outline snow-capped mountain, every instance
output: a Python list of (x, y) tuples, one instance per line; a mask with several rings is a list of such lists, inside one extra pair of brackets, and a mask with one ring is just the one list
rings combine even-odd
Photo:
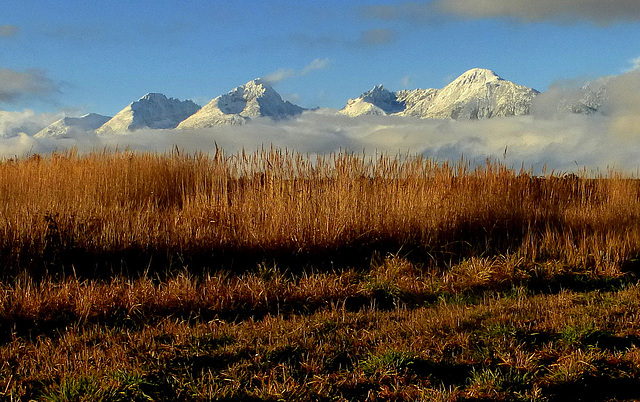
[(442, 89), (438, 93), (429, 104), (426, 114), (421, 117), (434, 118), (475, 119), (529, 114), (532, 100), (539, 92), (531, 88), (525, 87), (503, 79), (490, 70), (484, 69), (473, 69), (466, 72)]
[(198, 128), (203, 128), (226, 124), (243, 124), (252, 118), (265, 116), (277, 120), (285, 118), (302, 113), (305, 109), (282, 99), (280, 95), (269, 85), (259, 79), (256, 79), (234, 89), (228, 93), (217, 97), (210, 102), (197, 112), (179, 124), (177, 129)]
[(164, 95), (159, 93), (149, 93), (131, 104), (117, 114), (98, 129), (97, 133), (106, 133), (131, 131), (142, 128), (163, 129), (168, 129), (175, 128), (179, 123), (195, 113), (200, 109), (200, 106), (189, 100), (181, 101), (174, 98), (168, 98)]
[(49, 125), (34, 135), (34, 137), (39, 138), (53, 137), (58, 138), (72, 138), (90, 131), (96, 130), (112, 118), (94, 113), (90, 113), (80, 117), (65, 117)]
[(400, 104), (404, 106), (397, 110), (389, 109), (389, 112), (379, 105), (378, 98), (367, 96), (372, 90), (357, 99), (350, 100), (347, 105), (340, 113), (356, 116), (363, 114), (373, 114), (373, 110), (381, 114), (393, 114), (403, 116), (412, 116), (424, 118), (450, 119), (477, 119), (504, 116), (523, 115), (530, 113), (532, 99), (538, 94), (536, 90), (504, 80), (490, 70), (484, 69), (473, 69), (466, 72), (442, 89), (421, 89), (391, 93), (386, 91), (383, 104)]
[(372, 89), (364, 93), (358, 98), (349, 100), (346, 105), (339, 113), (349, 116), (372, 115), (383, 115), (397, 113), (405, 109), (405, 104), (399, 101), (395, 93), (390, 92), (381, 85), (377, 85)]
[[(614, 78), (606, 77), (592, 82), (579, 89), (567, 89), (551, 90), (541, 95), (534, 89), (502, 79), (491, 70), (477, 68), (469, 70), (441, 89), (420, 89), (391, 92), (379, 84), (357, 98), (349, 100), (344, 108), (337, 113), (349, 116), (374, 115), (387, 115), (439, 119), (480, 119), (505, 116), (526, 115), (532, 113), (577, 113), (581, 114), (608, 113), (615, 107), (609, 97)], [(226, 124), (243, 124), (255, 117), (268, 117), (278, 120), (301, 114), (305, 109), (282, 99), (274, 89), (261, 79), (256, 79), (215, 98), (202, 108), (190, 100), (182, 101), (157, 93), (149, 93), (131, 104), (111, 118), (93, 113), (78, 118), (66, 117), (42, 129), (52, 118), (28, 130), (19, 127), (3, 130), (11, 135), (16, 135), (18, 130), (36, 132), (35, 137), (73, 138), (93, 130), (98, 133), (113, 133), (130, 131), (141, 128), (164, 129), (203, 128)], [(532, 110), (532, 101), (536, 98), (536, 110)]]

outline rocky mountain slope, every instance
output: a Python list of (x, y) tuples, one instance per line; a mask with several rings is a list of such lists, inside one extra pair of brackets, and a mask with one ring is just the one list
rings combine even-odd
[(608, 87), (611, 79), (603, 78), (592, 82), (588, 83), (581, 88), (577, 93), (572, 94), (566, 98), (561, 100), (558, 106), (558, 112), (563, 113), (586, 114), (592, 114), (599, 113), (606, 114), (610, 112), (610, 100), (608, 92)]
[(258, 78), (234, 89), (228, 93), (217, 97), (210, 102), (197, 112), (179, 124), (177, 129), (203, 128), (227, 124), (243, 124), (252, 118), (261, 117), (269, 117), (275, 120), (282, 119), (302, 113), (305, 109), (282, 99), (280, 95), (269, 85)]
[(39, 138), (53, 137), (58, 138), (73, 138), (86, 132), (95, 130), (99, 128), (108, 121), (112, 117), (100, 115), (95, 113), (91, 113), (80, 117), (65, 117), (57, 121), (46, 127), (34, 135), (34, 137)]
[(200, 106), (189, 100), (181, 101), (174, 98), (168, 98), (164, 95), (159, 93), (149, 93), (141, 98), (137, 101), (132, 103), (114, 116), (97, 130), (98, 133), (112, 133), (131, 131), (142, 128), (163, 129), (169, 129), (174, 128), (181, 122), (198, 111)]
[(433, 100), (437, 95), (439, 91), (438, 89), (417, 89), (413, 90), (406, 90), (398, 91), (396, 94), (397, 100), (405, 104), (405, 108), (398, 114), (405, 116), (422, 117), (426, 115), (429, 107)]

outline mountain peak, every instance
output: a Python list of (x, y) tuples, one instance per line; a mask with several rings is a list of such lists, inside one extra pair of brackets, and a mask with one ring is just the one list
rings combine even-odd
[(280, 98), (280, 95), (266, 82), (260, 78), (256, 78), (234, 89), (228, 93), (220, 96), (220, 98), (224, 97), (241, 98), (246, 101), (249, 101), (260, 97), (267, 96), (277, 97)]
[(368, 91), (364, 93), (360, 96), (360, 99), (373, 100), (383, 99), (386, 100), (393, 98), (395, 99), (395, 95), (391, 92), (386, 89), (382, 84), (378, 84)]
[(386, 89), (382, 84), (378, 84), (368, 91), (363, 93), (360, 98), (363, 99), (376, 99), (381, 97), (386, 98), (390, 98), (388, 97), (393, 96), (393, 93)]
[(271, 87), (270, 83), (266, 80), (262, 78), (256, 78), (250, 81), (249, 81), (245, 84), (243, 86), (248, 88), (253, 87), (261, 87), (259, 86), (266, 87), (271, 88)]
[(166, 100), (167, 98), (164, 94), (160, 93), (147, 93), (147, 94), (141, 97), (138, 101), (149, 100), (158, 100), (163, 99), (161, 100)]
[(370, 91), (367, 92), (371, 93), (374, 92), (378, 92), (389, 91), (382, 85), (384, 84), (377, 84), (379, 85), (375, 85)]
[(504, 80), (491, 70), (479, 68), (474, 68), (464, 73), (440, 91), (429, 107), (428, 116), (435, 118), (474, 119), (529, 114), (532, 100), (538, 93), (536, 90)]
[(451, 84), (461, 84), (466, 85), (472, 83), (478, 83), (483, 84), (489, 82), (496, 81), (500, 81), (504, 80), (491, 70), (482, 68), (475, 68), (467, 71), (454, 80)]
[(404, 104), (398, 101), (396, 94), (387, 90), (382, 84), (374, 86), (371, 90), (363, 93), (359, 98), (349, 100), (346, 106), (339, 112), (348, 116), (369, 115), (383, 115), (396, 113), (404, 109)]

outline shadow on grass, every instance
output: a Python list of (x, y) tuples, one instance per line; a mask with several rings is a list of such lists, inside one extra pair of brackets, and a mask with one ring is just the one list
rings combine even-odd
[(423, 227), (406, 227), (396, 233), (380, 232), (351, 233), (331, 244), (268, 244), (253, 246), (232, 243), (204, 245), (188, 244), (150, 244), (116, 245), (104, 250), (91, 248), (91, 239), (77, 238), (74, 230), (59, 227), (57, 214), (48, 213), (43, 217), (48, 228), (43, 237), (16, 244), (4, 244), (0, 250), (0, 278), (12, 278), (23, 273), (37, 282), (41, 278), (74, 275), (81, 279), (97, 279), (118, 276), (134, 277), (149, 273), (161, 276), (187, 268), (195, 275), (223, 270), (227, 272), (242, 273), (252, 270), (260, 264), (273, 263), (294, 273), (313, 267), (317, 271), (333, 271), (337, 268), (347, 267), (367, 269), (376, 256), (398, 253), (401, 249), (404, 258), (411, 262), (432, 264), (435, 260), (453, 263), (475, 255), (500, 255), (519, 245), (524, 235), (523, 227), (531, 227), (531, 222), (524, 222), (520, 216), (494, 216), (482, 220), (462, 221), (445, 228), (435, 229), (432, 240), (422, 237)]
[(551, 278), (539, 279), (535, 278), (528, 281), (524, 284), (527, 288), (536, 293), (549, 294), (556, 294), (562, 291), (587, 292), (595, 291), (608, 292), (613, 292), (618, 291), (631, 284), (635, 283), (637, 279), (634, 275), (626, 275), (619, 277), (594, 277), (584, 274), (565, 274), (555, 276)]
[(430, 378), (435, 383), (441, 383), (447, 387), (465, 384), (476, 366), (468, 364), (463, 364), (444, 362), (437, 362), (421, 359), (415, 359), (409, 367), (410, 372), (416, 375)]
[(582, 343), (586, 346), (595, 346), (610, 352), (623, 351), (640, 346), (640, 336), (635, 335), (619, 336), (615, 336), (605, 332), (598, 331), (583, 338)]
[(612, 378), (604, 376), (589, 376), (578, 382), (555, 384), (549, 387), (544, 390), (545, 394), (549, 395), (548, 400), (555, 402), (570, 402), (587, 401), (600, 402), (616, 400), (636, 400), (640, 399), (640, 380), (633, 378)]
[[(564, 275), (547, 280), (544, 284), (536, 280), (513, 283), (492, 284), (475, 286), (456, 292), (386, 292), (382, 289), (377, 289), (369, 294), (357, 293), (347, 296), (330, 297), (320, 300), (315, 299), (267, 300), (258, 304), (231, 306), (221, 309), (211, 309), (204, 305), (189, 305), (168, 307), (160, 305), (142, 306), (139, 314), (131, 315), (124, 309), (117, 307), (98, 316), (89, 318), (79, 316), (73, 312), (63, 309), (53, 312), (49, 311), (42, 317), (0, 316), (0, 344), (9, 343), (14, 336), (33, 339), (40, 335), (56, 337), (67, 328), (88, 324), (106, 325), (114, 328), (131, 329), (135, 330), (157, 322), (169, 316), (191, 322), (199, 322), (217, 319), (229, 322), (240, 322), (248, 319), (260, 320), (267, 316), (276, 315), (285, 318), (294, 315), (310, 315), (333, 304), (342, 306), (347, 311), (356, 312), (366, 309), (387, 311), (399, 308), (406, 309), (415, 309), (440, 303), (466, 305), (480, 304), (488, 294), (504, 294), (509, 298), (509, 290), (516, 286), (521, 286), (531, 294), (554, 294), (566, 290), (581, 292), (599, 291), (604, 292), (619, 290), (634, 282), (632, 277), (612, 278), (594, 278), (583, 275), (570, 276)], [(640, 337), (615, 337), (605, 333), (592, 333), (582, 341), (610, 350), (626, 349), (634, 345), (640, 345)], [(520, 334), (527, 343), (541, 344), (551, 339), (554, 335), (540, 333), (538, 334)]]

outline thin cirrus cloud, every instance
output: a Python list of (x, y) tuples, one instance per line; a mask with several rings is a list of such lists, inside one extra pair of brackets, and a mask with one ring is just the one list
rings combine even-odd
[(278, 70), (268, 74), (261, 78), (261, 82), (262, 81), (270, 85), (274, 85), (285, 80), (289, 78), (294, 77), (298, 74), (296, 70), (292, 69), (278, 69)]
[(366, 6), (361, 9), (361, 14), (366, 17), (376, 19), (390, 20), (427, 21), (432, 22), (444, 15), (473, 19), (496, 18), (505, 18), (525, 23), (550, 22), (565, 24), (584, 22), (589, 22), (596, 25), (603, 26), (626, 22), (640, 22), (640, 3), (636, 0), (520, 0), (435, 0), (430, 2), (408, 2), (392, 5), (384, 5)]
[(5, 37), (12, 37), (17, 35), (19, 31), (19, 27), (12, 25), (0, 25), (0, 38)]
[(45, 98), (49, 96), (60, 92), (59, 86), (52, 80), (48, 78), (45, 71), (38, 69), (29, 69), (25, 71), (18, 71), (4, 68), (0, 68), (0, 103), (12, 103), (26, 98), (30, 99)]
[(301, 71), (301, 75), (304, 75), (312, 71), (324, 69), (328, 67), (330, 63), (330, 59), (329, 58), (325, 58), (321, 59), (317, 58), (318, 59), (315, 59)]

